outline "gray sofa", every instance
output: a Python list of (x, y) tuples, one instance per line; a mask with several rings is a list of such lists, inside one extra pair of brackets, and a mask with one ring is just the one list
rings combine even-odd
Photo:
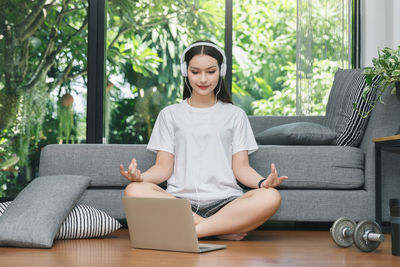
[[(249, 156), (250, 165), (262, 175), (267, 175), (271, 161), (275, 163), (280, 175), (286, 175), (290, 178), (279, 188), (282, 198), (281, 207), (271, 220), (282, 221), (311, 221), (330, 222), (342, 216), (348, 216), (357, 221), (364, 219), (375, 219), (375, 165), (374, 144), (371, 138), (392, 135), (398, 130), (400, 123), (400, 102), (387, 91), (383, 97), (385, 104), (378, 104), (372, 113), (359, 146), (315, 145), (259, 145), (259, 150)], [(79, 202), (99, 209), (118, 219), (125, 219), (121, 199), (124, 187), (129, 183), (119, 173), (120, 162), (127, 166), (134, 155), (138, 160), (139, 167), (143, 172), (155, 162), (155, 154), (146, 150), (146, 145), (128, 144), (124, 145), (100, 144), (78, 144), (76, 145), (48, 145), (42, 150), (40, 159), (39, 176), (46, 176), (60, 174), (85, 175), (92, 177), (92, 182)], [(274, 126), (301, 121), (324, 123), (325, 117), (321, 116), (270, 117), (266, 116), (250, 116), (249, 119), (255, 134)], [(385, 188), (390, 191), (395, 187), (400, 188), (400, 183), (396, 177), (396, 173), (400, 173), (399, 160), (384, 154), (383, 159), (389, 161), (384, 170)], [(387, 195), (383, 203), (383, 220), (388, 222), (387, 201)]]
[[(280, 221), (314, 221), (329, 222), (343, 216), (347, 216), (357, 221), (367, 219), (375, 220), (375, 145), (372, 138), (393, 135), (398, 131), (400, 124), (400, 102), (387, 90), (383, 96), (384, 105), (379, 103), (373, 111), (359, 147), (343, 146), (259, 146), (259, 151), (250, 156), (250, 164), (255, 167), (261, 173), (266, 173), (268, 164), (264, 162), (275, 162), (280, 175), (286, 175), (290, 177), (280, 190), (282, 197), (281, 207), (272, 219)], [(400, 197), (400, 155), (395, 156), (390, 152), (383, 152), (382, 158), (385, 163), (383, 168), (383, 194), (382, 209), (384, 222), (390, 221), (388, 205), (390, 197)], [(266, 128), (273, 127), (278, 125), (300, 121), (323, 123), (325, 118), (320, 116), (312, 117), (249, 117), (255, 134)], [(348, 180), (347, 184), (341, 182)]]

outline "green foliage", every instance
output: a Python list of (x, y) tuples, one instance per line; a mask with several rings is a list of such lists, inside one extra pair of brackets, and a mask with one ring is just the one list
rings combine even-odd
[(17, 163), (18, 163), (19, 159), (19, 157), (15, 156), (12, 157), (2, 162), (0, 162), (0, 170), (4, 170), (9, 168), (13, 166)]
[(110, 128), (109, 142), (112, 143), (144, 144), (148, 142), (151, 133), (152, 125), (154, 125), (156, 117), (147, 117), (147, 114), (156, 113), (160, 108), (158, 104), (146, 106), (150, 110), (146, 112), (140, 112), (139, 106), (143, 107), (144, 106), (140, 98), (134, 99), (121, 99), (113, 102), (113, 109)]
[[(364, 100), (367, 101), (365, 98), (366, 94), (375, 87), (377, 91), (377, 98), (374, 100), (369, 102), (368, 104), (370, 108), (366, 111), (360, 115), (365, 118), (369, 115), (376, 106), (378, 102), (383, 102), (381, 98), (385, 90), (392, 87), (392, 94), (395, 94), (396, 86), (400, 87), (400, 45), (395, 49), (386, 47), (381, 50), (378, 50), (378, 57), (372, 59), (373, 67), (366, 67), (364, 71), (366, 81), (367, 85), (364, 91)], [(353, 107), (357, 110), (356, 106)], [(377, 80), (377, 82), (373, 83)]]
[(400, 45), (398, 48), (394, 49), (386, 47), (379, 51), (378, 52), (378, 57), (372, 59), (373, 67), (367, 67), (364, 72), (366, 81), (369, 87), (373, 85), (373, 79), (380, 76), (379, 85), (383, 87), (393, 87), (396, 82), (400, 82)]
[[(270, 98), (266, 99), (255, 100), (251, 105), (255, 115), (292, 116), (296, 115), (296, 64), (289, 64), (288, 66), (284, 67), (287, 72), (287, 78), (282, 77), (278, 78), (278, 81), (282, 81), (283, 87), (281, 91), (275, 90)], [(302, 104), (308, 109), (308, 114), (313, 115), (318, 115), (323, 114), (328, 100), (329, 92), (334, 75), (339, 66), (337, 61), (321, 60), (314, 61), (315, 68), (315, 72), (312, 79), (309, 80), (310, 86), (313, 90), (309, 93), (313, 98)]]
[(6, 149), (5, 144), (10, 136), (9, 131), (5, 129), (1, 132), (0, 143), (0, 197), (5, 197), (8, 190), (8, 185), (15, 184), (16, 180), (15, 177), (17, 176), (18, 168), (17, 164), (20, 158), (18, 157), (10, 151)]
[[(72, 81), (85, 75), (87, 67), (87, 30), (87, 1), (80, 1), (76, 0), (68, 1), (57, 0), (51, 1), (30, 1), (10, 0), (0, 11), (0, 30), (2, 34), (0, 40), (0, 56), (3, 60), (0, 71), (0, 126), (0, 159), (7, 160), (14, 153), (20, 160), (11, 168), (1, 171), (0, 176), (0, 194), (4, 194), (5, 186), (10, 194), (15, 194), (36, 175), (39, 147), (49, 143), (56, 143), (57, 139), (52, 137), (52, 132), (58, 132), (58, 119), (53, 116), (55, 110), (47, 109), (51, 94), (55, 90), (59, 91), (58, 97), (66, 90), (70, 91)], [(45, 131), (51, 126), (51, 132)]]
[[(248, 114), (252, 114), (255, 112), (251, 107), (255, 101), (263, 99), (266, 100), (273, 95), (273, 91), (281, 91), (283, 88), (283, 83), (277, 78), (287, 76), (287, 72), (284, 68), (289, 62), (295, 62), (296, 56), (296, 1), (260, 1), (247, 0), (243, 1), (234, 1), (233, 28), (233, 75), (232, 79), (234, 84), (232, 89), (234, 102), (245, 109)], [(245, 91), (249, 94), (235, 94), (240, 91)]]
[[(304, 22), (312, 25), (308, 31), (296, 33), (297, 1), (282, 1), (274, 0), (270, 1), (242, 0), (244, 1), (234, 1), (233, 28), (233, 100), (249, 114), (264, 115), (296, 115), (296, 82), (303, 82), (310, 85), (307, 94), (303, 93), (297, 101), (301, 101), (302, 111), (310, 115), (324, 115), (328, 95), (332, 84), (334, 71), (343, 66), (340, 50), (347, 49), (347, 43), (343, 48), (342, 36), (336, 33), (343, 27), (342, 14), (343, 10), (333, 1), (313, 1), (312, 6), (301, 8), (312, 8), (311, 16)], [(301, 80), (296, 81), (296, 35), (306, 35), (312, 32), (312, 46), (310, 42), (311, 51), (305, 51), (310, 48), (303, 44), (298, 47), (301, 51), (298, 59), (297, 72)], [(301, 65), (303, 61), (306, 66)]]
[(58, 102), (57, 117), (58, 115), (59, 125), (58, 127), (59, 131), (59, 139), (60, 141), (65, 140), (65, 143), (69, 143), (72, 129), (73, 129), (74, 125), (74, 115), (72, 107), (70, 106), (67, 107), (63, 106), (61, 102)]

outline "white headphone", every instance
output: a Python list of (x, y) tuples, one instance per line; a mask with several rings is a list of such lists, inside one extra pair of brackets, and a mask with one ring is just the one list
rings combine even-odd
[(215, 48), (222, 56), (223, 57), (223, 61), (221, 65), (220, 72), (220, 76), (223, 77), (226, 75), (226, 68), (227, 70), (226, 61), (226, 57), (224, 51), (222, 50), (216, 45), (212, 43), (206, 42), (198, 42), (191, 45), (184, 50), (182, 55), (181, 58), (181, 72), (183, 77), (187, 77), (188, 75), (188, 71), (187, 73), (188, 66), (186, 61), (185, 60), (185, 56), (188, 51), (192, 48), (198, 46), (207, 46)]

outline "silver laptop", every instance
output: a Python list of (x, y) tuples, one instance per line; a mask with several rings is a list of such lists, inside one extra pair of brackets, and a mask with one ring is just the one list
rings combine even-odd
[(125, 197), (122, 199), (127, 220), (131, 244), (135, 248), (151, 249), (198, 253), (226, 248), (226, 245), (220, 245), (199, 243), (196, 232), (191, 208), (189, 200), (179, 199), (151, 198), (145, 198)]

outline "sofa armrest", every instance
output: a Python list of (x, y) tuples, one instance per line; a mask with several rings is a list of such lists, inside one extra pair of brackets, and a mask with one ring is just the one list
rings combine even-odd
[(254, 116), (252, 115), (248, 117), (254, 134), (256, 134), (265, 130), (272, 127), (285, 124), (297, 122), (310, 122), (322, 124), (325, 118), (325, 116)]
[[(389, 136), (396, 134), (400, 124), (400, 102), (395, 96), (391, 94), (391, 90), (386, 90), (382, 96), (382, 102), (385, 104), (378, 103), (372, 112), (368, 122), (368, 124), (361, 142), (360, 147), (365, 152), (365, 181), (366, 179), (365, 189), (374, 193), (375, 185), (375, 144), (372, 140), (373, 138)], [(398, 188), (398, 176), (399, 164), (390, 165), (389, 163), (385, 168), (385, 183), (388, 188)], [(394, 152), (386, 151), (388, 152), (383, 153), (382, 157), (389, 156), (389, 154)], [(387, 208), (387, 206), (382, 208)]]

